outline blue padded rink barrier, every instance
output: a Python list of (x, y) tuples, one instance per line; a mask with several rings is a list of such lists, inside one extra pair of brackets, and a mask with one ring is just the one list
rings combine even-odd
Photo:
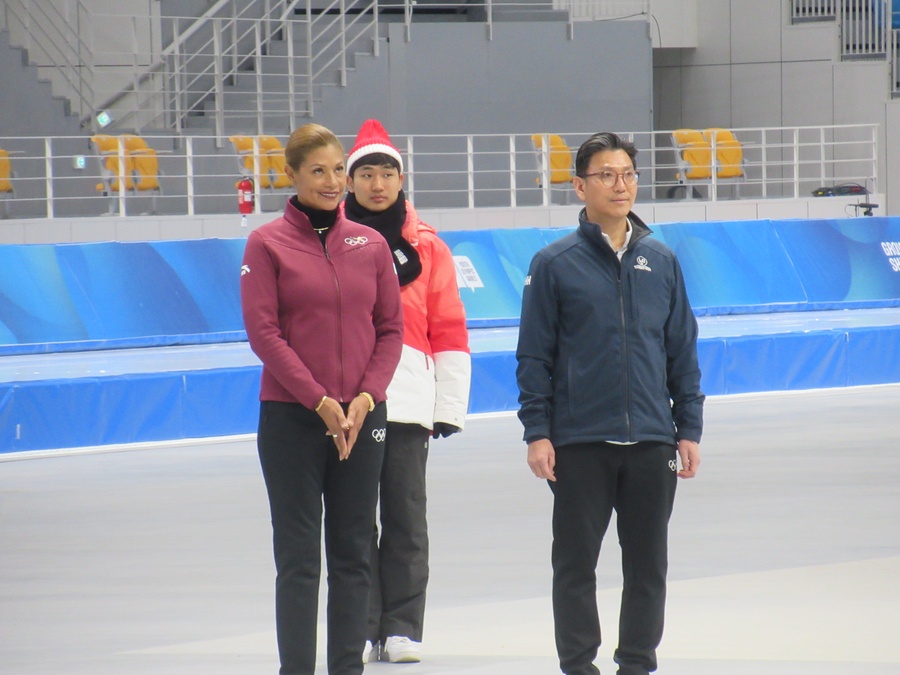
[[(243, 240), (0, 246), (0, 452), (97, 446), (252, 433), (256, 426), (259, 363), (243, 340), (237, 280)], [(868, 218), (822, 221), (769, 221), (678, 223), (652, 226), (655, 234), (678, 253), (700, 327), (700, 354), (704, 390), (708, 395), (827, 388), (900, 382), (900, 218)], [(473, 360), (472, 414), (509, 411), (516, 407), (514, 354), (521, 289), (532, 253), (572, 228), (441, 232), (453, 251), (470, 328)]]
[[(255, 425), (258, 362), (227, 321), (208, 333), (128, 334), (94, 314), (92, 328), (67, 341), (9, 342), (0, 362), (0, 592), (0, 674), (153, 675), (254, 675), (277, 672), (270, 517), (252, 433), (228, 436), (215, 430)], [(850, 282), (813, 298), (837, 306), (790, 310), (725, 314), (724, 308), (750, 310), (760, 297), (743, 298), (727, 276), (716, 286), (730, 302), (712, 298), (697, 278), (703, 260), (685, 265), (701, 326), (704, 387), (743, 395), (712, 395), (706, 404), (702, 467), (696, 480), (680, 481), (670, 530), (667, 626), (659, 654), (661, 675), (896, 675), (900, 670), (900, 455), (897, 451), (900, 384), (848, 386), (864, 380), (896, 383), (898, 308), (884, 288), (864, 294)], [(519, 422), (509, 413), (473, 413), (463, 434), (434, 442), (429, 458), (428, 500), (431, 567), (423, 663), (415, 665), (368, 664), (365, 675), (546, 675), (557, 672), (550, 604), (550, 490), (527, 471)], [(466, 277), (476, 371), (473, 406), (489, 409), (508, 405), (513, 390), (499, 367), (509, 364), (516, 328), (507, 313), (479, 314), (479, 283), (493, 274), (459, 260)], [(596, 663), (604, 675), (612, 674), (622, 565), (612, 525), (596, 573), (604, 639)], [(20, 297), (54, 274), (33, 275), (12, 256), (0, 268), (0, 318), (14, 325), (20, 307), (41, 307)], [(182, 286), (167, 284), (176, 298), (218, 282), (210, 272)], [(320, 593), (319, 675), (325, 675), (325, 582)], [(870, 222), (873, 243), (898, 241), (895, 230)], [(77, 267), (83, 310), (98, 289)], [(170, 440), (106, 445), (110, 438), (145, 439), (169, 434)], [(46, 447), (66, 449), (26, 451), (41, 426)], [(890, 264), (890, 246), (868, 259), (873, 266)], [(510, 241), (544, 240), (542, 232), (510, 235)], [(494, 257), (516, 279), (523, 271)], [(836, 381), (834, 388), (802, 389)], [(192, 438), (187, 431), (218, 436)], [(191, 330), (204, 327), (195, 315)]]

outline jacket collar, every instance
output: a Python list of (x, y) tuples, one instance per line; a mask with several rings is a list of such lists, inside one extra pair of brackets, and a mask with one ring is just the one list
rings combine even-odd
[[(586, 214), (586, 209), (583, 207), (579, 215), (579, 223), (578, 230), (584, 238), (594, 245), (602, 247), (604, 250), (613, 251), (602, 235), (601, 229), (599, 225), (588, 220)], [(632, 249), (638, 241), (652, 233), (650, 229), (635, 213), (630, 211), (627, 216), (633, 230), (629, 245), (627, 250)]]
[(418, 235), (420, 222), (416, 211), (411, 201), (406, 201), (406, 219), (402, 228), (402, 235), (413, 247), (418, 246)]
[[(319, 238), (312, 225), (307, 215), (298, 209), (292, 203), (288, 198), (283, 216), (286, 222), (295, 228), (302, 237), (311, 241), (319, 242)], [(334, 225), (330, 228), (329, 232), (339, 229), (344, 221), (344, 217), (343, 210), (339, 208), (337, 216)]]

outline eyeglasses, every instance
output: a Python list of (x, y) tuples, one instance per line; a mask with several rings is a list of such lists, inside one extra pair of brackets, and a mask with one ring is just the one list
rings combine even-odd
[(598, 177), (601, 184), (607, 187), (614, 187), (621, 176), (624, 185), (629, 186), (637, 184), (639, 178), (640, 172), (632, 170), (627, 170), (620, 173), (609, 169), (605, 169), (597, 172), (585, 174), (582, 178)]

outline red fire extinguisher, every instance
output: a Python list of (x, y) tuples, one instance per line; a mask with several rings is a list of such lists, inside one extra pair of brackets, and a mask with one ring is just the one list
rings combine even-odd
[(253, 212), (254, 206), (254, 185), (252, 179), (245, 177), (238, 183), (238, 204), (239, 212), (243, 215), (247, 215)]
[(248, 177), (244, 177), (238, 184), (238, 205), (239, 211), (242, 216), (241, 226), (246, 228), (246, 216), (252, 213), (254, 209), (255, 196), (254, 191), (254, 185), (252, 179)]

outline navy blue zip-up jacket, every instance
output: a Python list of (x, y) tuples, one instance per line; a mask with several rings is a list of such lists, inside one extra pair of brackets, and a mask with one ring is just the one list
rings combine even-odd
[(588, 222), (582, 209), (577, 230), (542, 249), (534, 256), (525, 283), (517, 353), (520, 417), (526, 443), (546, 437), (557, 447), (577, 443), (607, 441), (631, 442), (648, 441), (674, 443), (679, 439), (701, 441), (703, 395), (700, 390), (700, 374), (696, 346), (698, 327), (689, 303), (680, 266), (672, 250), (650, 237), (651, 231), (633, 212), (628, 215), (634, 231), (621, 263), (596, 224)]

